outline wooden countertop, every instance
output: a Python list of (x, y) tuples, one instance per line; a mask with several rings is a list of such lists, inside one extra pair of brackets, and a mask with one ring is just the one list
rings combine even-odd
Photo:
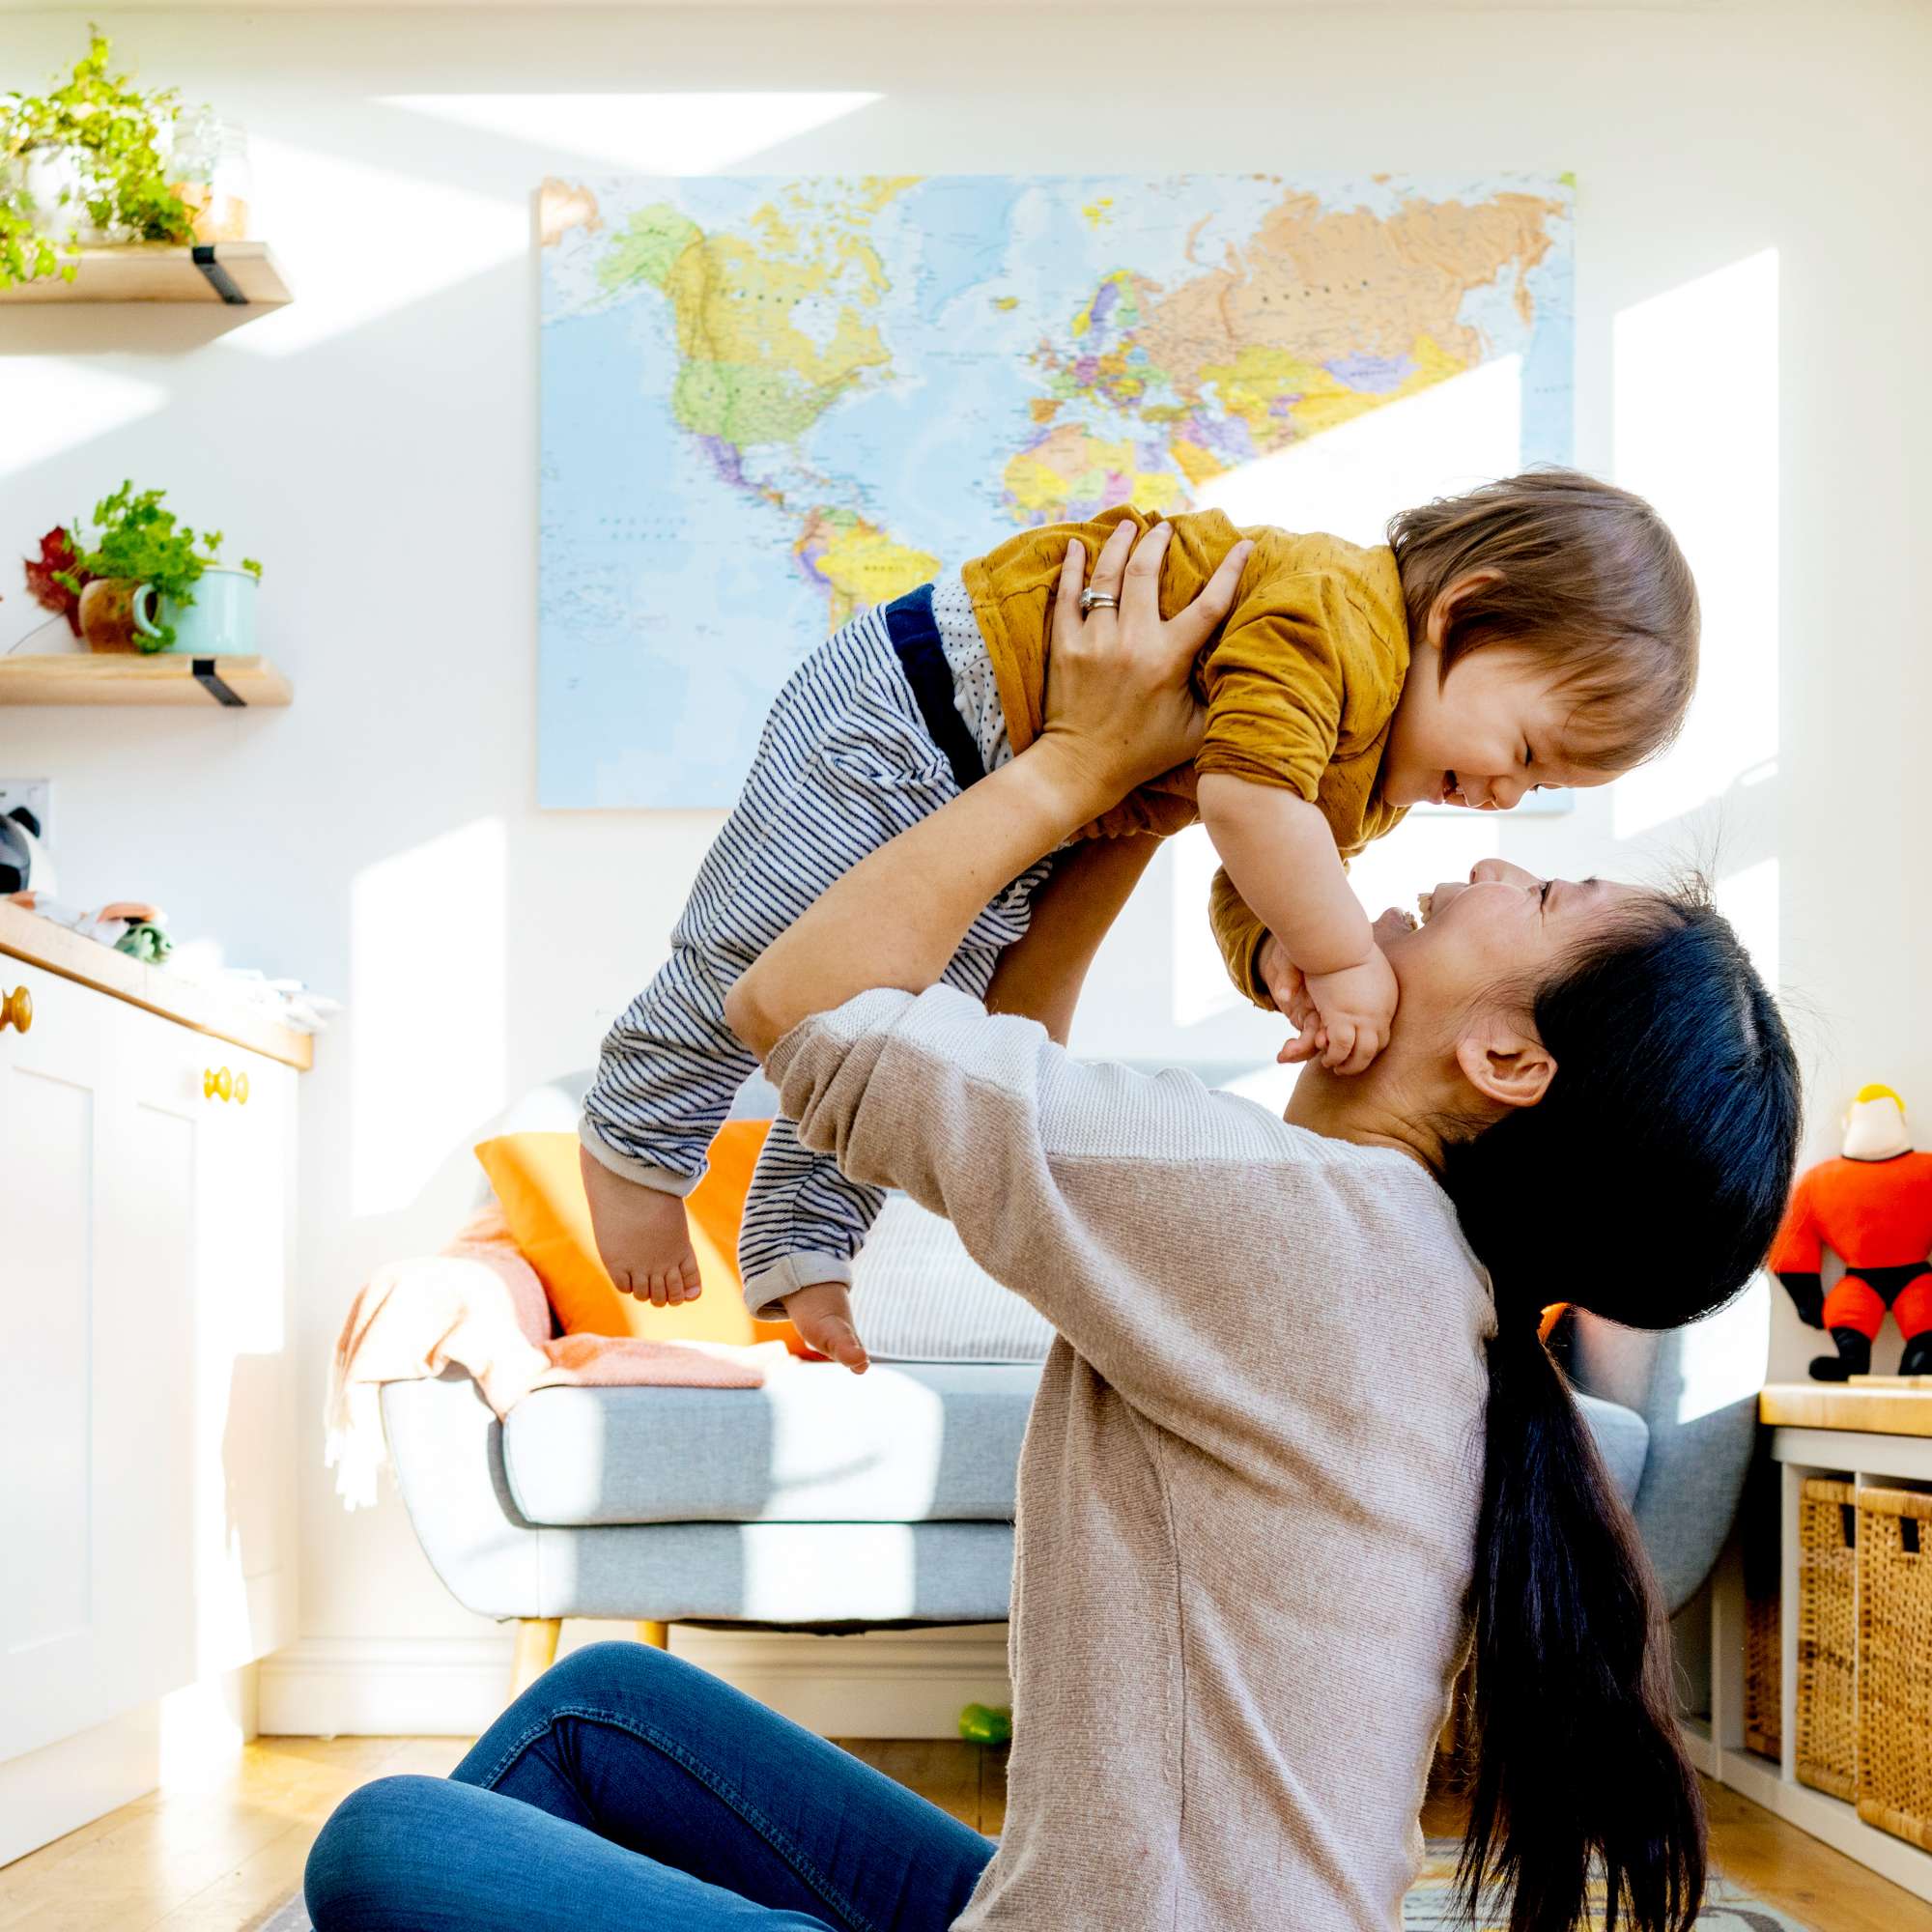
[(267, 1012), (220, 989), (183, 979), (137, 960), (5, 901), (0, 901), (0, 952), (161, 1015), (190, 1029), (255, 1051), (303, 1071), (312, 1067), (313, 1037), (279, 1023)]
[(1884, 1435), (1932, 1437), (1932, 1386), (1912, 1386), (1903, 1381), (1834, 1384), (1808, 1382), (1767, 1385), (1759, 1397), (1759, 1420), (1768, 1425), (1818, 1429), (1853, 1430)]

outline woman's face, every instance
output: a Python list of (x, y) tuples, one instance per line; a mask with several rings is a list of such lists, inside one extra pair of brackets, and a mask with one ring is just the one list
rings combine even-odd
[(1560, 965), (1577, 945), (1595, 936), (1619, 914), (1649, 895), (1640, 889), (1601, 880), (1547, 880), (1496, 858), (1477, 863), (1466, 881), (1446, 882), (1418, 896), (1419, 923), (1393, 908), (1375, 922), (1375, 935), (1398, 978), (1401, 1001), (1393, 1044), (1402, 1042), (1406, 1029), (1419, 1046), (1437, 1043), (1491, 993), (1536, 986)]

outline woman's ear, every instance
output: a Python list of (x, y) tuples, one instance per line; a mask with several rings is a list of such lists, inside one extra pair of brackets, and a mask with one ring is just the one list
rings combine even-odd
[(1505, 1108), (1533, 1106), (1543, 1099), (1556, 1071), (1556, 1062), (1540, 1040), (1516, 1026), (1501, 1021), (1464, 1035), (1457, 1043), (1456, 1059), (1463, 1075), (1481, 1095)]
[(1501, 573), (1492, 567), (1468, 572), (1451, 581), (1435, 595), (1426, 619), (1425, 639), (1433, 647), (1440, 649), (1450, 616), (1456, 605), (1465, 597), (1501, 580)]

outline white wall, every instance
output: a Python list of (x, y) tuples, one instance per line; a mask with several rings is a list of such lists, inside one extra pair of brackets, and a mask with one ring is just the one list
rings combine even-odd
[[(395, 97), (802, 90), (876, 98), (775, 145), (726, 99), (715, 108), (731, 170), (1244, 169), (1325, 173), (1572, 168), (1578, 174), (1578, 459), (1651, 490), (1684, 527), (1711, 607), (1712, 674), (1697, 732), (1670, 771), (1562, 819), (1496, 828), (1417, 823), (1363, 869), (1367, 890), (1423, 885), (1468, 860), (1474, 838), (1542, 869), (1639, 869), (1697, 850), (1720, 815), (1727, 889), (1796, 996), (1814, 1070), (1815, 1154), (1853, 1083), (1889, 1078), (1932, 1121), (1932, 1019), (1916, 996), (1932, 930), (1922, 852), (1932, 671), (1918, 577), (1932, 423), (1925, 370), (1928, 15), (1918, 9), (1711, 5), (1683, 8), (1133, 10), (756, 12), (108, 13), (104, 22), (146, 75), (213, 99), (253, 130), (261, 223), (298, 291), (295, 307), (224, 334), (219, 314), (0, 311), (0, 545), (21, 548), (128, 475), (155, 484), (264, 560), (267, 645), (298, 687), (288, 712), (0, 711), (0, 773), (54, 777), (60, 860), (74, 896), (154, 895), (185, 933), (220, 933), (234, 956), (350, 998), (304, 1086), (299, 1350), (311, 1409), (303, 1487), (304, 1634), (336, 1644), (481, 1635), (424, 1567), (398, 1505), (344, 1518), (321, 1470), (315, 1405), (345, 1298), (375, 1263), (440, 1240), (471, 1186), (464, 1137), (525, 1084), (589, 1059), (602, 1027), (653, 968), (714, 818), (685, 813), (541, 813), (534, 808), (535, 309), (527, 195), (542, 175), (622, 165), (591, 117), (550, 114), (548, 136), (460, 125)], [(1113, 946), (1081, 1024), (1088, 1050), (1208, 1056), (1272, 1046), (1267, 1030), (1238, 1014), (1185, 1028), (1172, 1019), (1170, 889), (1157, 881)], [(75, 53), (87, 11), (6, 15), (4, 80), (24, 86)], [(39, 615), (8, 582), (0, 649)], [(1780, 1309), (1782, 1366), (1800, 1365), (1809, 1345)], [(1614, 1203), (1605, 1225), (1641, 1224), (1643, 1203)]]

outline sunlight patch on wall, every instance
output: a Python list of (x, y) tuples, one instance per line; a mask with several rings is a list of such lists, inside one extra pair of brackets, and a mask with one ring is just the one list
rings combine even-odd
[(1749, 1405), (1753, 1410), (1768, 1368), (1772, 1317), (1772, 1296), (1761, 1290), (1741, 1294), (1715, 1318), (1679, 1329), (1679, 1382), (1675, 1394), (1676, 1422), (1689, 1425), (1706, 1415)]
[(1615, 480), (1646, 497), (1670, 524), (1696, 576), (1703, 615), (1699, 689), (1684, 734), (1666, 756), (1619, 781), (1612, 793), (1614, 832), (1620, 839), (1657, 829), (1727, 793), (1777, 752), (1778, 651), (1778, 270), (1776, 250), (1767, 250), (1620, 312), (1613, 324)]
[(1718, 880), (1713, 893), (1719, 909), (1733, 925), (1763, 980), (1772, 987), (1779, 985), (1779, 861), (1774, 856)]
[(742, 162), (781, 143), (817, 129), (881, 99), (876, 93), (760, 93), (415, 95), (384, 98), (381, 103), (458, 126), (516, 139), (554, 156), (556, 170), (588, 167), (641, 174), (703, 174)]
[(275, 358), (298, 353), (527, 254), (531, 245), (528, 192), (489, 193), (270, 138), (251, 136), (251, 156), (261, 203), (275, 210), (274, 243), (290, 271), (296, 299), (220, 340), (216, 347), (229, 352)]
[(206, 1677), (166, 1695), (158, 1704), (159, 1747), (157, 1780), (165, 1791), (204, 1790), (232, 1776), (236, 1760), (254, 1731), (251, 1689), (243, 1689), (241, 1680), (253, 1672)]
[(1330, 532), (1361, 545), (1381, 544), (1387, 520), (1395, 512), (1521, 469), (1521, 377), (1520, 356), (1507, 355), (1375, 410), (1211, 479), (1196, 493), (1199, 507), (1222, 509), (1236, 525), (1267, 523), (1292, 530)]
[(1469, 812), (1426, 818), (1411, 816), (1393, 837), (1372, 845), (1350, 864), (1350, 885), (1372, 919), (1392, 905), (1413, 912), (1417, 894), (1445, 881), (1463, 881), (1476, 862), (1498, 854), (1504, 814)]
[(502, 1108), (507, 1099), (507, 867), (505, 831), (500, 819), (481, 819), (364, 868), (352, 881), (350, 1032), (353, 1092), (352, 1212), (360, 1216), (395, 1211), (411, 1203), (463, 1138)]
[(1211, 882), (1220, 862), (1204, 827), (1195, 824), (1167, 841), (1173, 867), (1173, 903), (1178, 910), (1172, 924), (1171, 1019), (1180, 1027), (1195, 1026), (1218, 1013), (1236, 1009), (1244, 1003), (1231, 981), (1206, 916)]
[[(123, 428), (162, 409), (168, 391), (157, 383), (124, 375), (103, 366), (98, 358), (80, 359), (39, 355), (11, 357), (0, 363), (0, 412), (4, 412), (5, 434), (0, 439), (0, 477), (22, 470), (98, 437)], [(49, 525), (71, 513), (70, 505), (53, 505), (43, 524)]]

